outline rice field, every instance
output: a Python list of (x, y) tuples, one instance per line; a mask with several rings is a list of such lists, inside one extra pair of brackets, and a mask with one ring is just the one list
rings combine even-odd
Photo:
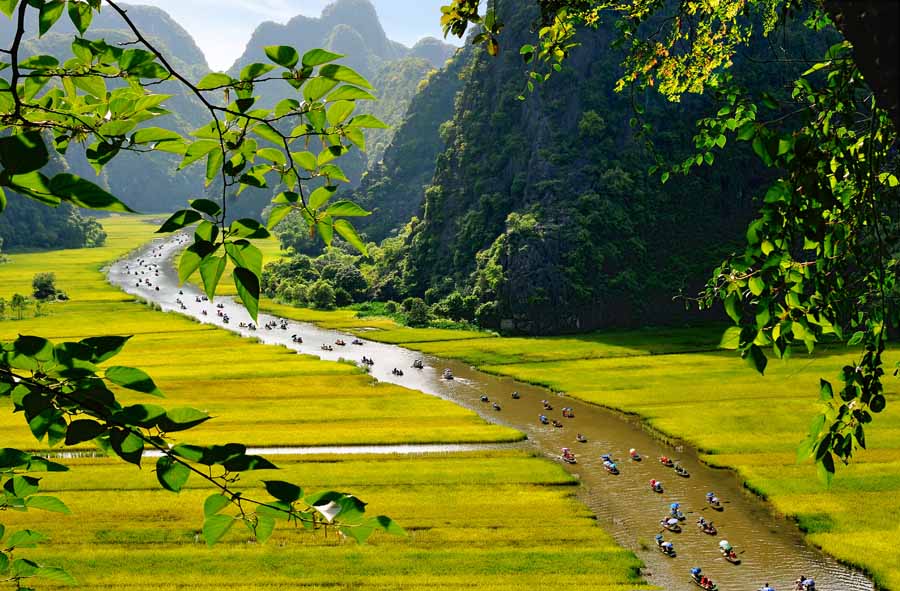
[[(900, 423), (900, 390), (894, 378), (886, 378), (888, 408), (867, 430), (868, 450), (860, 450), (850, 467), (841, 466), (830, 490), (821, 485), (812, 464), (796, 464), (796, 450), (817, 410), (819, 378), (836, 379), (839, 368), (855, 358), (858, 352), (841, 348), (824, 348), (812, 356), (798, 354), (788, 362), (771, 360), (765, 376), (760, 376), (729, 351), (717, 350), (723, 327), (601, 332), (586, 335), (543, 338), (506, 338), (465, 335), (446, 340), (428, 331), (392, 326), (388, 320), (363, 318), (350, 323), (337, 312), (321, 324), (340, 323), (343, 328), (371, 339), (396, 343), (437, 356), (457, 358), (490, 372), (545, 386), (583, 400), (640, 416), (647, 424), (664, 435), (687, 441), (699, 449), (707, 463), (735, 471), (749, 490), (769, 500), (774, 510), (797, 520), (811, 542), (841, 560), (867, 570), (883, 589), (900, 589), (900, 520)], [(899, 353), (889, 354), (885, 367), (893, 367), (900, 359)]]
[[(279, 472), (246, 473), (241, 483), (248, 494), (261, 493), (259, 479), (284, 479), (301, 483), (306, 490), (349, 490), (369, 503), (369, 512), (391, 515), (410, 532), (405, 539), (376, 534), (366, 546), (292, 529), (278, 530), (265, 546), (249, 541), (248, 532), (234, 528), (219, 546), (209, 550), (196, 536), (202, 522), (203, 482), (192, 480), (179, 496), (161, 490), (149, 465), (141, 469), (110, 459), (68, 459), (72, 473), (43, 475), (42, 490), (60, 497), (72, 510), (72, 515), (4, 512), (2, 522), (8, 528), (28, 527), (47, 534), (51, 543), (22, 553), (29, 558), (68, 569), (85, 589), (203, 589), (406, 590), (459, 589), (510, 591), (522, 589), (624, 591), (651, 589), (640, 581), (638, 558), (615, 544), (576, 497), (577, 482), (557, 465), (516, 450), (446, 455), (356, 457), (334, 456), (275, 457)], [(152, 238), (155, 227), (137, 218), (112, 217), (102, 221), (110, 237), (103, 248), (10, 256), (10, 262), (0, 265), (0, 298), (30, 291), (31, 276), (39, 271), (55, 271), (58, 284), (73, 300), (48, 306), (46, 316), (0, 322), (0, 341), (15, 338), (17, 334), (37, 334), (57, 340), (109, 334), (135, 335), (115, 362), (147, 369), (167, 396), (165, 406), (189, 405), (209, 411), (216, 418), (189, 432), (186, 439), (197, 444), (239, 441), (254, 446), (515, 441), (523, 436), (510, 428), (491, 425), (457, 405), (396, 386), (377, 383), (352, 365), (323, 361), (252, 341), (140, 304), (106, 283), (100, 267)], [(1, 446), (38, 448), (19, 415), (0, 414)], [(52, 582), (40, 581), (39, 589), (55, 589)]]

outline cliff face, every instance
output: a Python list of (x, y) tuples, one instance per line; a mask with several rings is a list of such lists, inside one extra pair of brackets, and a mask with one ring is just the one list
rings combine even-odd
[[(485, 325), (536, 334), (686, 320), (684, 302), (672, 298), (696, 293), (713, 267), (740, 241), (750, 214), (751, 199), (766, 178), (745, 145), (717, 155), (716, 167), (699, 169), (689, 177), (673, 177), (665, 186), (645, 173), (652, 160), (643, 141), (635, 137), (628, 121), (634, 116), (630, 97), (613, 91), (622, 55), (611, 49), (609, 33), (586, 32), (565, 69), (520, 102), (525, 83), (524, 68), (516, 48), (532, 40), (526, 35), (535, 16), (513, 0), (497, 1), (497, 9), (506, 27), (497, 59), (472, 49), (461, 67), (464, 82), (451, 101), (453, 114), (431, 113), (421, 125), (421, 130), (440, 128), (438, 153), (432, 170), (417, 148), (422, 138), (405, 130), (419, 115), (429, 88), (413, 101), (406, 124), (399, 130), (380, 167), (369, 173), (362, 188), (370, 205), (386, 215), (367, 230), (378, 239), (391, 228), (403, 228), (386, 267), (396, 270), (380, 287), (383, 297), (428, 296), (433, 301), (455, 290), (476, 295), (482, 303), (480, 318)], [(653, 125), (656, 150), (674, 162), (691, 150), (695, 121), (712, 107), (705, 99), (687, 99), (675, 105), (648, 94), (645, 119)], [(404, 228), (412, 214), (419, 217)]]

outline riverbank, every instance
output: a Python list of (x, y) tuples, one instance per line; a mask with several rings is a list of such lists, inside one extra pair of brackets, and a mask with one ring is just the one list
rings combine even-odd
[[(371, 511), (395, 517), (411, 534), (407, 539), (376, 535), (367, 547), (286, 528), (278, 530), (266, 546), (248, 543), (246, 533), (235, 527), (222, 544), (210, 550), (194, 540), (202, 519), (202, 499), (209, 493), (192, 482), (179, 497), (160, 489), (152, 472), (107, 459), (67, 459), (73, 472), (47, 475), (41, 489), (62, 498), (74, 511), (69, 517), (37, 512), (3, 514), (3, 523), (12, 530), (25, 525), (48, 534), (52, 542), (26, 555), (71, 570), (85, 589), (297, 589), (350, 588), (364, 590), (459, 588), (510, 591), (524, 589), (621, 591), (653, 588), (640, 582), (640, 562), (599, 527), (594, 516), (577, 499), (577, 480), (556, 464), (518, 450), (396, 457), (278, 456), (279, 478), (301, 482), (308, 490), (350, 490), (369, 502)], [(73, 300), (46, 307), (47, 316), (0, 322), (0, 340), (22, 333), (69, 339), (102, 334), (135, 334), (117, 361), (146, 369), (166, 394), (165, 406), (191, 405), (210, 411), (216, 418), (190, 434), (191, 443), (241, 441), (251, 445), (467, 441), (492, 442), (522, 438), (517, 430), (490, 424), (458, 405), (397, 386), (377, 383), (351, 364), (324, 361), (280, 348), (257, 344), (228, 332), (144, 305), (107, 283), (100, 267), (153, 238), (154, 227), (133, 218), (112, 217), (102, 221), (110, 237), (105, 248), (14, 256), (0, 267), (0, 297), (30, 292), (31, 276), (38, 271), (56, 271), (58, 284)], [(5, 446), (37, 447), (20, 415), (0, 414), (0, 432)], [(252, 493), (259, 485), (253, 474), (244, 480)]]
[[(667, 438), (682, 440), (701, 450), (704, 462), (734, 471), (748, 489), (767, 499), (775, 511), (795, 519), (809, 541), (840, 560), (871, 573), (882, 589), (900, 589), (900, 526), (894, 518), (900, 511), (900, 402), (895, 383), (887, 378), (888, 409), (875, 420), (867, 435), (869, 449), (860, 452), (851, 467), (841, 467), (831, 489), (822, 488), (812, 465), (796, 463), (795, 450), (817, 408), (818, 379), (831, 376), (854, 357), (854, 352), (841, 349), (824, 350), (811, 357), (799, 354), (790, 362), (771, 361), (764, 378), (742, 363), (733, 352), (717, 350), (722, 329), (711, 328), (616, 332), (549, 338), (503, 338), (474, 333), (401, 327), (386, 319), (358, 318), (349, 311), (324, 312), (304, 310), (265, 301), (263, 308), (271, 313), (363, 335), (368, 339), (395, 343), (433, 355), (458, 359), (489, 372), (540, 385), (576, 398), (637, 416), (651, 428)], [(887, 364), (892, 366), (900, 357), (891, 354)]]

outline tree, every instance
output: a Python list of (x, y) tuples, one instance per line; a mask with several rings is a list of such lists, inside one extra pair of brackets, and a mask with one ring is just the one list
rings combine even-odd
[(17, 293), (12, 296), (9, 304), (11, 309), (16, 312), (18, 320), (22, 320), (25, 312), (30, 302), (28, 297), (18, 293)]
[[(310, 230), (330, 246), (335, 233), (364, 253), (365, 247), (349, 220), (369, 213), (350, 201), (337, 199), (338, 184), (349, 180), (335, 161), (352, 149), (364, 147), (366, 129), (381, 129), (386, 126), (372, 115), (354, 115), (357, 101), (374, 100), (369, 82), (339, 61), (343, 56), (318, 48), (302, 54), (287, 46), (265, 47), (267, 62), (250, 63), (236, 77), (214, 72), (195, 83), (176, 70), (115, 0), (92, 0), (64, 3), (57, 0), (3, 0), (0, 10), (14, 21), (14, 37), (5, 53), (0, 95), (0, 213), (6, 206), (5, 188), (47, 206), (68, 203), (81, 208), (128, 213), (132, 210), (106, 190), (69, 172), (48, 175), (52, 149), (61, 154), (74, 142), (85, 143), (88, 162), (99, 172), (122, 152), (167, 152), (181, 157), (180, 169), (204, 161), (209, 198), (198, 198), (166, 220), (159, 231), (167, 234), (195, 224), (194, 241), (182, 254), (177, 270), (182, 283), (199, 272), (205, 292), (212, 299), (229, 262), (238, 294), (252, 318), (257, 319), (262, 253), (251, 241), (268, 238), (270, 229), (291, 212), (298, 211)], [(266, 481), (266, 499), (253, 498), (236, 487), (237, 473), (275, 467), (266, 458), (250, 455), (242, 444), (196, 446), (177, 443), (172, 434), (190, 429), (211, 418), (200, 410), (139, 404), (122, 407), (115, 394), (124, 388), (148, 396), (162, 396), (151, 377), (138, 368), (102, 365), (120, 352), (130, 337), (109, 336), (56, 344), (37, 336), (23, 336), (0, 347), (0, 395), (23, 401), (24, 418), (37, 440), (56, 446), (95, 441), (125, 461), (139, 465), (146, 448), (159, 452), (155, 473), (162, 488), (178, 493), (192, 474), (217, 490), (204, 503), (203, 536), (213, 546), (236, 521), (246, 524), (261, 543), (270, 536), (277, 521), (301, 523), (315, 530), (333, 528), (361, 542), (377, 531), (403, 535), (403, 530), (387, 517), (365, 517), (365, 504), (348, 492), (306, 493), (294, 483)], [(69, 512), (57, 498), (37, 495), (40, 482), (29, 473), (65, 470), (63, 466), (23, 451), (3, 448), (0, 458), (0, 480), (5, 491), (0, 507)], [(211, 120), (188, 137), (152, 123), (166, 114), (167, 95), (153, 93), (162, 81), (175, 81), (206, 108)], [(78, 32), (71, 44), (72, 56), (21, 56), (27, 23), (38, 22), (41, 36), (51, 30), (65, 12)], [(38, 533), (22, 529), (5, 539), (0, 559), (13, 566), (7, 579), (18, 587), (33, 576), (48, 576), (62, 582), (74, 582), (65, 571), (9, 555), (17, 546), (30, 547), (42, 539)], [(248, 187), (266, 188), (277, 183), (286, 189), (275, 197), (266, 227), (253, 219), (232, 219), (227, 213), (227, 202)], [(84, 37), (95, 12), (104, 7), (119, 16), (134, 38), (122, 46)], [(258, 108), (254, 92), (259, 85), (276, 83), (287, 95), (272, 109)], [(21, 319), (28, 298), (16, 293), (10, 303)]]
[[(633, 127), (652, 143), (652, 128), (642, 120), (646, 91), (655, 90), (673, 102), (690, 93), (710, 93), (718, 102), (717, 114), (699, 120), (693, 148), (684, 161), (673, 164), (658, 157), (649, 170), (663, 182), (700, 166), (713, 165), (717, 151), (731, 141), (746, 141), (763, 163), (782, 172), (762, 198), (758, 216), (747, 230), (747, 248), (715, 270), (708, 286), (696, 301), (704, 308), (720, 301), (736, 325), (722, 341), (735, 343), (743, 358), (762, 374), (769, 354), (785, 358), (799, 344), (811, 352), (819, 342), (833, 340), (864, 348), (859, 357), (843, 366), (839, 388), (824, 378), (819, 387), (824, 410), (817, 416), (798, 454), (815, 459), (823, 480), (830, 481), (837, 461), (849, 462), (855, 449), (865, 448), (865, 427), (886, 405), (882, 382), (886, 335), (900, 325), (900, 310), (894, 297), (900, 266), (894, 254), (900, 239), (900, 197), (896, 154), (898, 4), (892, 2), (812, 0), (722, 0), (718, 2), (682, 2), (674, 5), (656, 0), (537, 0), (536, 43), (518, 48), (529, 71), (527, 91), (561, 70), (578, 42), (579, 31), (605, 26), (615, 29), (615, 44), (625, 47), (624, 72), (615, 88), (632, 93), (634, 109)], [(790, 85), (754, 96), (736, 84), (730, 74), (740, 48), (798, 20), (825, 40), (841, 31), (847, 38), (833, 45)], [(471, 23), (481, 28), (472, 38), (494, 56), (501, 50), (502, 6), (491, 3), (483, 14), (478, 0), (456, 0), (442, 8), (445, 34), (463, 35)]]
[(55, 274), (51, 272), (43, 272), (34, 275), (32, 283), (33, 292), (32, 296), (38, 300), (45, 300), (55, 298), (59, 292), (58, 291), (55, 283), (56, 279)]
[(325, 310), (333, 309), (335, 305), (336, 299), (335, 291), (331, 284), (324, 280), (320, 279), (311, 285), (308, 289), (307, 294), (307, 298), (314, 308)]
[(423, 299), (419, 298), (408, 298), (403, 304), (406, 311), (407, 325), (414, 327), (422, 327), (427, 326), (430, 320), (430, 311), (429, 307)]
[(7, 303), (5, 299), (1, 297), (0, 298), (0, 320), (4, 320), (5, 319)]

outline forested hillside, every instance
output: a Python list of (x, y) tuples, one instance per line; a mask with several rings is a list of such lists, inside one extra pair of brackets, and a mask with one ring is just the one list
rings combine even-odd
[[(643, 140), (636, 137), (629, 123), (634, 114), (631, 97), (612, 91), (620, 73), (621, 53), (610, 48), (610, 36), (602, 33), (585, 33), (566, 68), (523, 101), (518, 99), (525, 85), (519, 52), (508, 49), (495, 59), (478, 49), (439, 77), (413, 103), (406, 125), (400, 130), (383, 163), (365, 179), (363, 200), (381, 214), (367, 229), (371, 237), (382, 238), (392, 226), (402, 231), (379, 252), (376, 295), (385, 300), (421, 296), (431, 304), (455, 292), (478, 297), (480, 322), (486, 326), (531, 333), (584, 330), (605, 326), (684, 320), (685, 306), (678, 294), (694, 295), (718, 261), (742, 239), (752, 200), (765, 177), (746, 146), (728, 147), (716, 167), (699, 169), (690, 176), (674, 178), (664, 185), (646, 173), (653, 160)], [(646, 107), (645, 120), (655, 127), (656, 150), (664, 157), (678, 162), (691, 150), (695, 119), (712, 109), (711, 101), (694, 99), (672, 106), (650, 96), (634, 98)], [(502, 47), (514, 49), (530, 41), (526, 33), (534, 16), (525, 6), (506, 0), (496, 7), (512, 34), (503, 34)], [(748, 67), (747, 83), (780, 75), (775, 66)], [(460, 73), (465, 81), (454, 102), (454, 83)], [(440, 149), (432, 170), (426, 156)]]

